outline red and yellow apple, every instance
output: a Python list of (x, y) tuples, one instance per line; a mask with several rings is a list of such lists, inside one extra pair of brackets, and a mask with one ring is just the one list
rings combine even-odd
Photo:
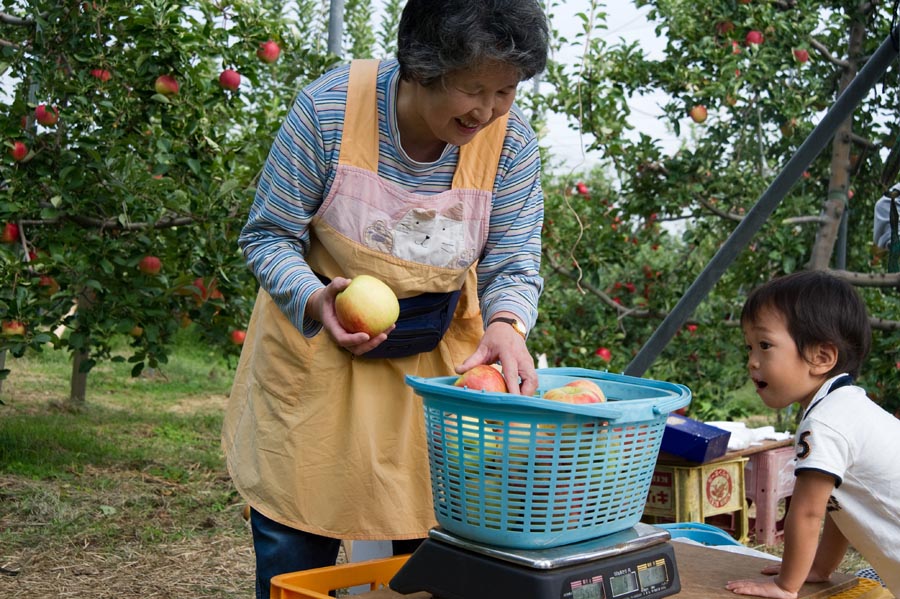
[(350, 284), (335, 297), (335, 309), (338, 321), (344, 329), (351, 333), (364, 332), (371, 338), (381, 334), (395, 323), (399, 315), (399, 303), (397, 297), (389, 286), (375, 277), (368, 275), (358, 275), (352, 279)]
[(156, 92), (165, 96), (172, 96), (178, 94), (179, 90), (179, 85), (176, 79), (170, 75), (160, 75), (155, 81), (154, 87)]
[(24, 336), (26, 331), (25, 325), (21, 321), (15, 320), (4, 320), (0, 326), (0, 333), (4, 336), (15, 336), (19, 335)]
[(504, 378), (500, 370), (494, 366), (482, 364), (476, 366), (459, 376), (454, 383), (454, 386), (467, 388), (473, 390), (481, 390), (491, 392), (498, 392), (507, 393), (508, 389)]
[(690, 109), (689, 114), (693, 121), (697, 123), (703, 123), (707, 118), (707, 108), (703, 105), (695, 105)]
[(576, 379), (563, 386), (550, 389), (544, 393), (543, 398), (545, 399), (567, 403), (577, 404), (598, 403), (606, 401), (605, 395), (600, 387), (592, 381), (585, 379)]

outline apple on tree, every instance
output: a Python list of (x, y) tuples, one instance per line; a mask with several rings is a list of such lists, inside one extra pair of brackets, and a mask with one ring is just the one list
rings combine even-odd
[(239, 346), (243, 344), (245, 340), (246, 336), (246, 332), (242, 330), (235, 330), (231, 332), (230, 337), (232, 343)]
[(699, 123), (703, 123), (707, 118), (707, 108), (703, 105), (698, 104), (692, 107), (689, 111), (689, 115), (694, 122)]
[(261, 43), (257, 52), (257, 56), (264, 62), (272, 64), (278, 59), (281, 50), (278, 44), (272, 40), (268, 40), (268, 41)]
[(138, 264), (138, 268), (142, 273), (150, 275), (156, 275), (161, 271), (162, 265), (161, 260), (155, 256), (149, 255), (142, 258)]
[(160, 75), (155, 81), (154, 88), (156, 92), (167, 97), (176, 95), (179, 91), (179, 84), (177, 80), (170, 75)]
[(21, 321), (15, 320), (4, 320), (0, 326), (0, 334), (7, 337), (16, 336), (24, 336), (26, 331), (25, 325)]
[(47, 126), (51, 126), (57, 123), (59, 114), (57, 107), (49, 107), (45, 104), (41, 104), (36, 107), (34, 112), (35, 118), (41, 125)]
[(756, 30), (752, 30), (747, 33), (745, 37), (745, 41), (747, 45), (752, 47), (757, 46), (763, 43), (764, 39), (763, 35), (760, 31)]
[(395, 323), (399, 315), (399, 303), (397, 297), (388, 285), (373, 276), (367, 275), (358, 275), (352, 279), (350, 284), (335, 297), (335, 309), (338, 321), (344, 329), (351, 333), (364, 332), (371, 338), (381, 334)]
[(458, 377), (454, 383), (454, 386), (466, 388), (473, 390), (481, 390), (490, 392), (507, 393), (508, 389), (504, 377), (499, 369), (491, 365), (482, 364), (475, 366)]
[(48, 275), (40, 275), (38, 284), (46, 295), (51, 296), (55, 294), (60, 290), (60, 286), (58, 282), (52, 277)]
[(104, 69), (93, 69), (89, 72), (91, 76), (103, 82), (109, 81), (111, 77), (111, 71)]
[(15, 161), (20, 162), (24, 160), (28, 154), (28, 149), (25, 143), (19, 141), (15, 141), (9, 153)]
[(579, 180), (576, 184), (577, 191), (580, 195), (587, 196), (590, 194), (589, 190), (586, 184)]
[(809, 59), (809, 54), (808, 50), (800, 48), (802, 49), (794, 49), (793, 54), (794, 58), (800, 63), (806, 63)]
[(241, 77), (239, 73), (232, 69), (224, 69), (219, 76), (219, 83), (222, 88), (233, 91), (237, 91), (240, 85)]
[(0, 234), (0, 242), (5, 243), (15, 243), (20, 239), (19, 226), (15, 223), (9, 222), (4, 224), (2, 231)]

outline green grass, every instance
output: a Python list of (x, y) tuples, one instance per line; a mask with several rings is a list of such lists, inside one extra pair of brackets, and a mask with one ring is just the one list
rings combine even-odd
[(87, 399), (82, 407), (68, 402), (71, 367), (67, 354), (48, 351), (6, 361), (12, 372), (2, 387), (0, 413), (0, 473), (10, 481), (17, 481), (15, 494), (0, 486), (0, 520), (20, 520), (25, 513), (35, 516), (41, 526), (0, 529), (0, 546), (19, 546), (48, 538), (77, 538), (109, 547), (119, 542), (124, 531), (134, 538), (157, 541), (207, 534), (202, 522), (237, 502), (224, 469), (219, 443), (223, 412), (234, 366), (199, 345), (186, 332), (165, 367), (132, 379), (128, 363), (103, 363), (88, 374)]

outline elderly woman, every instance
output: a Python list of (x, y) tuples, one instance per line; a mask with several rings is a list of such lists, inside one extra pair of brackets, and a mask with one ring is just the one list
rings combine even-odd
[[(395, 552), (410, 552), (435, 524), (421, 403), (404, 381), (404, 375), (441, 376), (464, 372), (477, 365), (500, 362), (510, 392), (531, 395), (538, 379), (524, 339), (535, 321), (542, 284), (539, 271), (543, 203), (538, 142), (526, 118), (514, 105), (518, 84), (544, 69), (548, 48), (547, 21), (537, 0), (409, 0), (400, 19), (397, 60), (359, 61), (334, 69), (301, 91), (272, 146), (240, 244), (260, 287), (227, 410), (222, 439), (229, 471), (239, 492), (249, 504), (257, 564), (257, 597), (268, 597), (271, 578), (276, 574), (335, 564), (340, 539), (393, 540)], [(373, 336), (344, 330), (335, 314), (335, 296), (362, 273), (382, 280), (400, 297), (401, 313), (395, 329)]]

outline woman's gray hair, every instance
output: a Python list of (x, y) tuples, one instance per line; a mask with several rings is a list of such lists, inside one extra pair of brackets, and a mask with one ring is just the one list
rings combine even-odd
[(430, 86), (452, 72), (477, 66), (487, 61), (503, 62), (518, 69), (520, 81), (529, 79), (543, 71), (546, 65), (549, 45), (549, 27), (545, 13), (537, 0), (409, 0), (402, 13), (398, 33), (398, 56), (401, 78), (416, 81), (424, 86)]

